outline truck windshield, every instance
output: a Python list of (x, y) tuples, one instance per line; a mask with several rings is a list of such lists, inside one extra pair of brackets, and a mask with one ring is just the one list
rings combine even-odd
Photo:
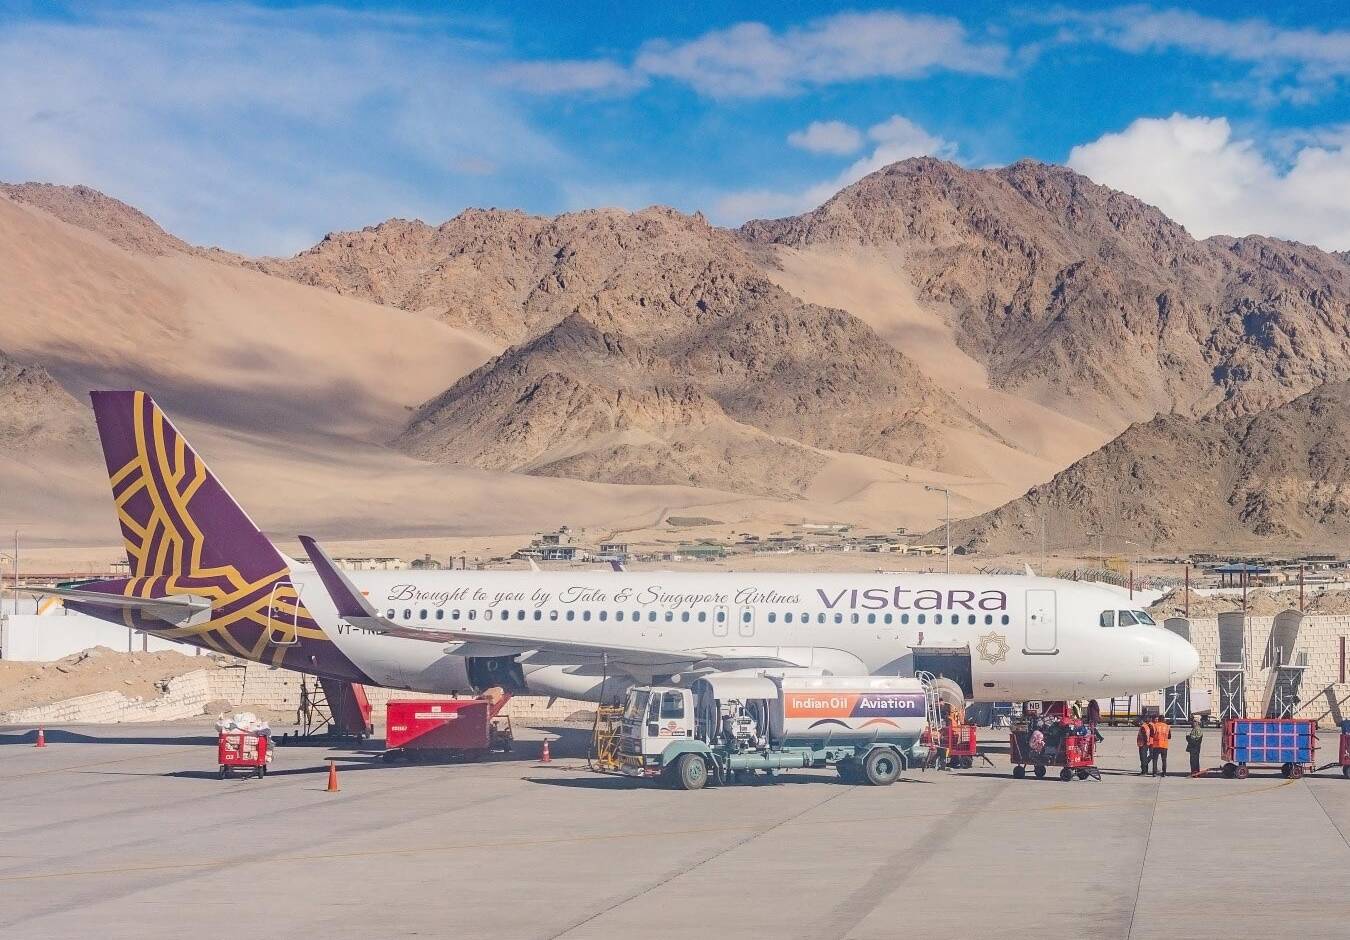
[(650, 691), (640, 690), (632, 693), (629, 698), (624, 714), (624, 719), (635, 720), (642, 720), (645, 714), (650, 695)]

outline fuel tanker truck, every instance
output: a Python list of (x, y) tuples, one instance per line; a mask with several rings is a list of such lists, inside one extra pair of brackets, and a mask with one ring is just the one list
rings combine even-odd
[(772, 775), (786, 769), (835, 767), (844, 781), (882, 786), (892, 784), (906, 767), (928, 721), (929, 701), (925, 687), (918, 679), (893, 677), (777, 676), (768, 674), (720, 673), (695, 679), (689, 686), (636, 686), (629, 690), (622, 719), (619, 746), (620, 771), (629, 776), (659, 780), (679, 789), (699, 790), (709, 783), (735, 783), (757, 771)]

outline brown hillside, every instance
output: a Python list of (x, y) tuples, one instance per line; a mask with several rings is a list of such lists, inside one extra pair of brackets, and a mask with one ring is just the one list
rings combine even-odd
[(1156, 209), (1061, 167), (1025, 161), (997, 170), (973, 171), (924, 157), (888, 166), (842, 191), (818, 209), (795, 218), (747, 223), (739, 233), (757, 246), (897, 248), (903, 275), (913, 281), (920, 301), (950, 311), (961, 348), (987, 366), (992, 383), (1106, 427), (1174, 411), (1197, 415), (1219, 406), (1232, 415), (1253, 412), (1282, 403), (1323, 382), (1350, 378), (1350, 267), (1315, 248), (1261, 237), (1195, 239)]
[(1286, 404), (1252, 415), (1191, 418), (1172, 414), (1132, 426), (1115, 440), (1009, 504), (954, 526), (953, 541), (983, 551), (1025, 550), (1039, 545), (1043, 518), (1049, 548), (1098, 546), (1094, 533), (1105, 533), (1101, 547), (1108, 552), (1128, 550), (1127, 540), (1140, 547), (1199, 548), (1268, 544), (1343, 546), (1350, 530), (1350, 383), (1333, 383), (1315, 389)]
[(0, 183), (0, 194), (18, 203), (36, 207), (74, 226), (100, 234), (114, 244), (130, 251), (153, 255), (163, 255), (178, 251), (193, 252), (197, 250), (182, 240), (166, 232), (148, 216), (123, 202), (86, 186), (64, 186), (45, 183), (28, 182), (20, 184)]

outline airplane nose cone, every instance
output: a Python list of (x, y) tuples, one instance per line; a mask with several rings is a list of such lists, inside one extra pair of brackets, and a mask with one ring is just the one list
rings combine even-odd
[(1181, 683), (1193, 676), (1198, 669), (1199, 663), (1198, 653), (1190, 643), (1181, 637), (1174, 635), (1170, 656), (1170, 677), (1172, 684)]

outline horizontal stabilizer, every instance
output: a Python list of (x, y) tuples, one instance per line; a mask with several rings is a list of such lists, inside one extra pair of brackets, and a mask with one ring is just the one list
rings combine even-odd
[(41, 596), (57, 597), (62, 600), (117, 610), (130, 610), (177, 625), (184, 625), (201, 613), (209, 616), (212, 606), (210, 599), (193, 595), (174, 595), (152, 598), (145, 598), (74, 588), (50, 587), (24, 588), (26, 592)]

